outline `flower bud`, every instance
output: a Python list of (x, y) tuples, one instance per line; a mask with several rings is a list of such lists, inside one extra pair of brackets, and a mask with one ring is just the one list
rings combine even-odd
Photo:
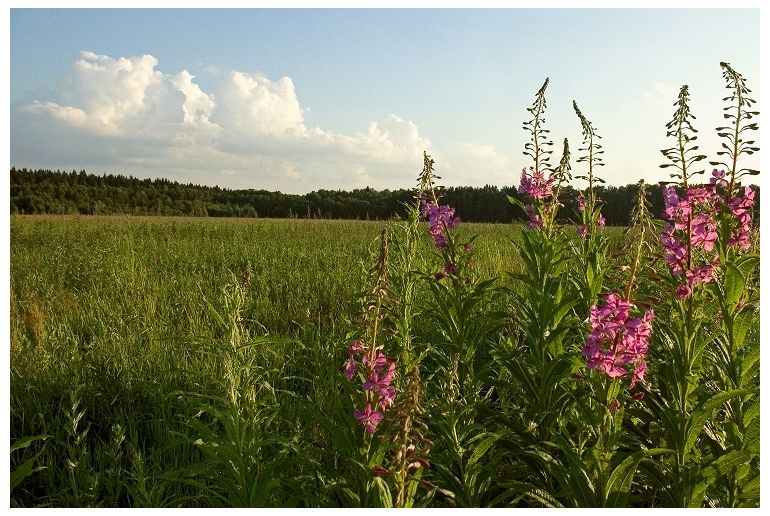
[(422, 480), (419, 485), (423, 488), (429, 490), (433, 490), (437, 488), (437, 486), (431, 482), (426, 480)]
[(375, 477), (382, 477), (388, 475), (388, 470), (382, 466), (377, 466), (372, 469), (371, 475)]

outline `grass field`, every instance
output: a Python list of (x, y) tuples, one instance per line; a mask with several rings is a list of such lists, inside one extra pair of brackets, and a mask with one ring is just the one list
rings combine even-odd
[[(111, 433), (119, 427), (155, 483), (172, 468), (191, 466), (200, 459), (184, 419), (196, 415), (200, 400), (172, 395), (180, 390), (203, 396), (223, 395), (218, 355), (212, 352), (224, 339), (208, 304), (218, 311), (225, 310), (225, 288), (249, 275), (242, 312), (244, 325), (251, 336), (280, 336), (299, 340), (265, 346), (265, 367), (285, 366), (297, 357), (298, 349), (334, 352), (328, 361), (337, 366), (344, 354), (354, 295), (363, 289), (382, 223), (360, 221), (277, 220), (105, 217), (13, 217), (11, 221), (11, 438), (42, 434), (51, 435), (37, 462), (48, 466), (14, 492), (14, 503), (64, 505), (129, 503), (127, 488), (118, 488), (105, 499), (105, 464), (98, 464), (109, 446)], [(467, 224), (462, 229), (465, 234), (478, 233), (479, 273), (486, 277), (517, 266), (517, 253), (508, 238), (515, 238), (519, 229), (511, 225)], [(184, 486), (176, 482), (164, 498), (146, 500), (147, 505), (202, 503), (200, 499), (180, 502)], [(65, 462), (77, 454), (76, 485), (67, 480)], [(282, 418), (291, 418), (285, 399), (276, 394)], [(71, 428), (76, 413), (84, 412), (76, 429)], [(88, 435), (78, 442), (79, 433), (88, 429)], [(131, 472), (133, 461), (120, 466)], [(188, 443), (174, 432), (189, 435)], [(130, 504), (142, 504), (131, 495)]]
[[(342, 373), (349, 341), (361, 333), (361, 303), (356, 294), (370, 290), (370, 270), (379, 253), (380, 222), (354, 221), (12, 216), (11, 221), (10, 408), (12, 472), (20, 472), (11, 494), (11, 506), (183, 507), (188, 506), (364, 506), (393, 504), (382, 480), (367, 469), (378, 460), (369, 440), (358, 446), (350, 440), (363, 437)], [(532, 473), (511, 456), (502, 432), (523, 422), (503, 422), (491, 412), (494, 407), (514, 407), (517, 395), (502, 387), (513, 381), (503, 368), (492, 367), (525, 330), (514, 325), (517, 307), (503, 290), (488, 293), (467, 306), (469, 335), (481, 335), (466, 362), (479, 367), (466, 371), (460, 359), (460, 373), (472, 376), (474, 402), (446, 409), (444, 374), (452, 368), (441, 353), (455, 343), (435, 320), (437, 292), (429, 279), (414, 282), (415, 309), (408, 332), (416, 350), (426, 350), (421, 369), (426, 440), (431, 441), (430, 468), (423, 467), (427, 488), (414, 504), (436, 506), (549, 505), (549, 496), (514, 495)], [(457, 243), (478, 235), (473, 244), (475, 282), (498, 277), (493, 287), (518, 287), (507, 273), (526, 273), (520, 256), (522, 225), (463, 224), (455, 230)], [(413, 264), (417, 270), (437, 270), (435, 251), (423, 225)], [(507, 314), (493, 334), (482, 333), (485, 313)], [(651, 487), (634, 489), (631, 504), (647, 505)], [(606, 228), (613, 250), (622, 241), (620, 228)], [(401, 389), (412, 389), (405, 372), (397, 378)], [(613, 271), (607, 272), (606, 287), (614, 286)], [(581, 370), (572, 358), (570, 370)]]

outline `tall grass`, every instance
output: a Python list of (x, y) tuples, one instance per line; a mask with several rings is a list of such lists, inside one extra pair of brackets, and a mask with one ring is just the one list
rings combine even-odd
[[(328, 436), (317, 436), (318, 428), (306, 427), (307, 402), (322, 408), (336, 388), (339, 354), (335, 346), (350, 329), (353, 312), (350, 301), (364, 286), (372, 244), (382, 225), (364, 221), (238, 220), (96, 217), (11, 217), (11, 437), (51, 435), (12, 454), (12, 467), (38, 454), (36, 464), (45, 466), (13, 490), (13, 503), (20, 505), (199, 505), (225, 503), (191, 480), (211, 459), (195, 441), (203, 436), (194, 433), (193, 417), (215, 397), (225, 397), (227, 371), (221, 354), (230, 339), (219, 318), (228, 314), (228, 299), (236, 285), (242, 290), (237, 322), (241, 329), (242, 343), (257, 351), (261, 380), (269, 388), (276, 411), (271, 421), (284, 432), (301, 429), (305, 447), (316, 443), (318, 454), (324, 455)], [(479, 231), (477, 269), (483, 278), (517, 266), (516, 252), (501, 237), (517, 231), (506, 225), (467, 225), (462, 232)]]

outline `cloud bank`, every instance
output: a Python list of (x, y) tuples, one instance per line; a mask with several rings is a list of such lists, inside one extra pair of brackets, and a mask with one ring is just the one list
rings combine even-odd
[(11, 107), (11, 163), (16, 166), (85, 169), (94, 172), (113, 172), (145, 177), (165, 176), (174, 180), (239, 188), (262, 188), (292, 192), (304, 192), (320, 188), (352, 189), (367, 186), (378, 188), (411, 187), (421, 167), (423, 149), (434, 154), (447, 172), (452, 172), (453, 184), (511, 183), (514, 176), (507, 169), (505, 159), (489, 146), (471, 143), (456, 143), (436, 150), (413, 122), (392, 114), (362, 125), (362, 131), (347, 135), (305, 125), (304, 111), (291, 77), (273, 79), (240, 71), (220, 72), (211, 91), (204, 91), (186, 69), (171, 75), (158, 69), (158, 60), (150, 55), (117, 59), (85, 50), (59, 82), (53, 98)]

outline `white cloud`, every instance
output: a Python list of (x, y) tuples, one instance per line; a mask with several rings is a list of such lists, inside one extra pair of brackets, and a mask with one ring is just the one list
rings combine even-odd
[(499, 153), (493, 146), (489, 145), (467, 142), (458, 142), (450, 145), (437, 157), (436, 172), (445, 179), (445, 185), (482, 186), (489, 184), (496, 185), (510, 185), (518, 182), (518, 176), (514, 168), (509, 166), (505, 157)]
[(225, 129), (227, 135), (233, 137), (254, 138), (264, 135), (302, 135), (305, 131), (302, 111), (291, 78), (283, 77), (276, 82), (264, 77), (251, 75), (233, 70), (222, 84), (216, 95), (217, 100), (212, 116), (212, 121)]
[[(93, 172), (114, 172), (150, 177), (167, 176), (173, 179), (240, 188), (265, 188), (289, 191), (307, 191), (320, 188), (350, 188), (368, 186), (379, 188), (411, 187), (422, 166), (422, 150), (431, 151), (431, 142), (420, 133), (416, 124), (393, 113), (363, 125), (364, 130), (347, 135), (305, 125), (304, 110), (291, 77), (272, 80), (264, 76), (237, 71), (218, 73), (211, 91), (204, 91), (186, 69), (170, 75), (158, 70), (158, 60), (150, 55), (117, 59), (85, 50), (59, 82), (55, 96), (17, 107), (12, 113), (11, 160), (15, 166), (87, 169)], [(488, 145), (464, 143), (447, 146), (441, 164), (454, 184), (511, 183), (504, 158)]]

